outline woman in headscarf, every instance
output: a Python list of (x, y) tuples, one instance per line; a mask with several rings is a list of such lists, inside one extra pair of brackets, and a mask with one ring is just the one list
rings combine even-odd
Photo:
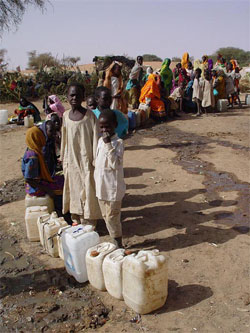
[(187, 69), (188, 67), (189, 57), (189, 53), (187, 52), (183, 54), (181, 64), (182, 68), (183, 68)]
[(194, 71), (198, 68), (202, 69), (201, 68), (201, 63), (199, 59), (196, 59), (194, 62), (194, 66), (193, 67)]
[(47, 194), (54, 199), (55, 208), (61, 215), (62, 202), (63, 176), (56, 176), (52, 177), (46, 164), (42, 150), (46, 143), (46, 138), (42, 131), (38, 127), (34, 126), (26, 131), (26, 142), (27, 148), (24, 154), (22, 161), (22, 172), (26, 182), (25, 191), (31, 196), (43, 196)]
[(143, 78), (142, 81), (144, 84), (145, 84), (148, 79), (149, 75), (153, 73), (153, 69), (150, 65), (148, 68), (147, 66), (146, 73)]
[(111, 105), (111, 109), (118, 110), (125, 114), (128, 112), (127, 103), (126, 99), (125, 99), (123, 90), (124, 88), (122, 75), (121, 71), (122, 65), (116, 61), (114, 61), (108, 68), (106, 71), (105, 78), (103, 86), (111, 90), (112, 101)]
[[(65, 110), (59, 98), (55, 95), (51, 95), (47, 98), (48, 97), (45, 97), (44, 102), (45, 113), (47, 114), (46, 120), (50, 120), (53, 113), (56, 113), (61, 119)], [(48, 98), (48, 102), (47, 104), (47, 100)]]
[(173, 74), (170, 68), (169, 67), (171, 63), (171, 60), (168, 58), (166, 58), (162, 64), (161, 68), (160, 73), (161, 78), (164, 84), (164, 88), (166, 89), (166, 97), (168, 97), (170, 93), (170, 88), (171, 90), (172, 84)]
[(205, 73), (205, 72), (208, 68), (208, 57), (207, 55), (203, 55), (202, 58), (201, 68), (202, 72), (201, 76), (204, 80), (205, 76), (204, 77)]
[(135, 109), (137, 108), (139, 104), (139, 100), (141, 84), (143, 72), (142, 63), (143, 65), (143, 58), (142, 56), (138, 56), (135, 64), (130, 73), (128, 82), (127, 83), (126, 90), (129, 91), (129, 95), (130, 103), (133, 106), (131, 107)]
[(40, 113), (36, 106), (25, 98), (26, 97), (21, 97), (20, 100), (20, 104), (17, 110), (15, 110), (15, 112), (18, 116), (18, 122), (22, 122), (27, 115), (32, 115), (35, 123), (41, 121)]
[(165, 106), (163, 101), (161, 100), (160, 87), (160, 78), (158, 75), (154, 74), (150, 74), (146, 83), (141, 90), (140, 98), (140, 102), (142, 103), (146, 103), (146, 98), (151, 100), (150, 104), (151, 108), (151, 113), (152, 117), (156, 120), (165, 120), (166, 116)]
[(217, 105), (217, 101), (220, 99), (225, 99), (226, 97), (226, 92), (225, 77), (224, 79), (225, 74), (223, 70), (221, 69), (217, 70), (212, 70), (212, 77), (213, 91), (215, 99), (215, 106)]

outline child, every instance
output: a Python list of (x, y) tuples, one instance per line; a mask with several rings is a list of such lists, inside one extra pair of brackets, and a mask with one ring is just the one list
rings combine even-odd
[(61, 139), (61, 132), (62, 120), (63, 119), (59, 118), (58, 114), (54, 113), (52, 114), (51, 115), (51, 120), (54, 124), (55, 128), (55, 147), (56, 155), (59, 159), (60, 155)]
[(96, 101), (94, 96), (89, 96), (88, 98), (87, 96), (86, 105), (87, 109), (91, 110), (92, 111), (96, 109), (97, 105)]
[[(239, 107), (242, 107), (241, 102), (239, 98), (238, 94), (235, 89), (234, 82), (235, 77), (235, 73), (233, 69), (233, 65), (231, 63), (227, 63), (226, 67), (227, 73), (225, 74), (226, 76), (226, 93), (228, 100), (230, 109), (231, 108), (233, 108), (233, 103), (234, 99), (237, 99), (239, 103)], [(230, 97), (231, 95), (231, 99)]]
[(115, 129), (117, 126), (116, 114), (111, 110), (109, 109), (102, 112), (99, 119), (99, 123), (102, 136), (99, 140), (97, 149), (95, 170), (94, 174), (96, 186), (96, 195), (98, 199), (103, 218), (105, 222), (110, 235), (113, 239), (115, 243), (119, 248), (122, 247), (122, 231), (120, 217), (121, 219), (121, 203), (125, 193), (126, 188), (124, 180), (123, 165), (123, 157), (124, 151), (123, 140), (118, 138), (117, 134), (115, 134)]
[[(95, 91), (95, 98), (97, 103), (97, 107), (93, 112), (98, 120), (102, 111), (106, 109), (110, 108), (112, 100), (111, 93), (110, 89), (109, 89), (105, 87), (97, 87)], [(113, 110), (116, 116), (117, 122), (117, 126), (115, 130), (119, 138), (122, 138), (127, 134), (128, 130), (128, 120), (124, 114), (118, 110)]]
[(202, 101), (202, 107), (204, 108), (205, 112), (205, 113), (213, 107), (214, 107), (214, 102), (213, 87), (212, 80), (211, 82), (209, 70), (206, 70), (204, 74), (204, 78), (205, 78), (202, 82), (202, 90), (203, 94)]
[(183, 111), (183, 101), (185, 86), (185, 81), (182, 81), (179, 85), (179, 87), (175, 89), (169, 97), (169, 99), (171, 103), (171, 110), (174, 110), (174, 116), (180, 117), (180, 115), (175, 112), (178, 110)]
[(197, 68), (195, 71), (195, 77), (193, 85), (193, 93), (192, 98), (195, 103), (196, 103), (197, 107), (197, 111), (196, 116), (200, 116), (202, 113), (201, 108), (201, 104), (203, 96), (202, 85), (201, 74), (202, 72), (200, 68)]
[(62, 133), (61, 152), (61, 159), (63, 164), (63, 168), (65, 180), (63, 195), (63, 213), (70, 211), (72, 218), (74, 224), (78, 223), (95, 225), (97, 220), (100, 216), (100, 212), (95, 192), (94, 173), (94, 162), (98, 138), (98, 128), (96, 119), (94, 115), (90, 110), (86, 110), (81, 104), (84, 98), (84, 87), (78, 83), (72, 83), (68, 88), (68, 92), (67, 96), (71, 109), (64, 112), (63, 117)]

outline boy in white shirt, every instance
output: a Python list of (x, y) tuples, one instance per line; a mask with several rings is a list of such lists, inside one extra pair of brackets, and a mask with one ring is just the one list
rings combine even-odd
[(121, 206), (122, 200), (125, 194), (126, 186), (124, 181), (123, 162), (124, 147), (123, 142), (115, 133), (115, 129), (117, 126), (117, 121), (115, 113), (109, 109), (102, 112), (99, 118), (99, 124), (102, 135), (98, 142), (96, 155), (94, 176), (96, 185), (96, 195), (98, 199), (100, 208), (108, 230), (115, 243), (118, 247), (122, 247), (122, 241), (121, 212)]

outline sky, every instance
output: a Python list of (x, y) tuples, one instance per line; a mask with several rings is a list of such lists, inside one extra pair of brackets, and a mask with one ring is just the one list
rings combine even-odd
[(250, 1), (233, 0), (229, 1), (223, 0), (195, 0), (191, 1), (185, 0), (170, 1), (166, 0), (50, 0), (44, 13), (32, 6), (28, 8), (17, 31), (4, 32), (0, 41), (0, 48), (7, 49), (7, 60), (9, 64), (9, 69), (13, 69), (20, 65), (22, 70), (27, 67), (28, 51), (35, 50), (39, 53), (49, 52), (60, 59), (64, 56), (81, 56), (80, 64), (91, 63), (94, 56), (111, 54), (118, 55), (127, 55), (133, 57), (146, 53), (155, 54), (162, 58), (177, 56), (181, 57), (184, 52), (189, 52), (190, 56), (200, 59), (203, 54), (211, 54), (221, 47), (233, 46), (241, 48), (247, 51), (250, 50)]

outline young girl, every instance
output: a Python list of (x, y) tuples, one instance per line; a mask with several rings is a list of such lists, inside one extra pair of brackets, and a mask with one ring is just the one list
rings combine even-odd
[(202, 113), (201, 108), (201, 104), (203, 96), (202, 85), (201, 75), (202, 71), (199, 67), (195, 71), (195, 77), (193, 85), (193, 93), (192, 98), (195, 103), (196, 103), (197, 107), (197, 111), (196, 116), (200, 116)]
[(115, 134), (115, 129), (117, 126), (117, 122), (115, 114), (112, 110), (109, 109), (102, 112), (99, 119), (100, 128), (102, 136), (99, 140), (96, 155), (96, 165), (94, 174), (96, 185), (96, 195), (98, 199), (103, 218), (105, 222), (110, 235), (118, 247), (122, 247), (122, 241), (121, 212), (121, 208), (122, 198), (124, 197), (126, 188), (124, 180), (123, 163), (123, 157), (124, 151), (123, 140), (118, 138), (117, 134)]
[(65, 112), (63, 116), (61, 154), (61, 159), (63, 164), (63, 168), (65, 180), (63, 195), (63, 213), (70, 211), (74, 223), (90, 224), (95, 225), (97, 220), (100, 216), (100, 212), (95, 192), (94, 173), (94, 162), (98, 138), (98, 128), (95, 115), (89, 110), (84, 109), (81, 104), (84, 99), (84, 88), (81, 84), (73, 83), (69, 86), (67, 96), (71, 109)]
[(205, 112), (205, 113), (211, 109), (211, 107), (213, 108), (215, 103), (214, 99), (213, 90), (213, 85), (210, 76), (209, 70), (206, 70), (204, 74), (205, 78), (202, 82), (202, 91), (203, 95), (202, 100), (202, 107), (204, 108)]

